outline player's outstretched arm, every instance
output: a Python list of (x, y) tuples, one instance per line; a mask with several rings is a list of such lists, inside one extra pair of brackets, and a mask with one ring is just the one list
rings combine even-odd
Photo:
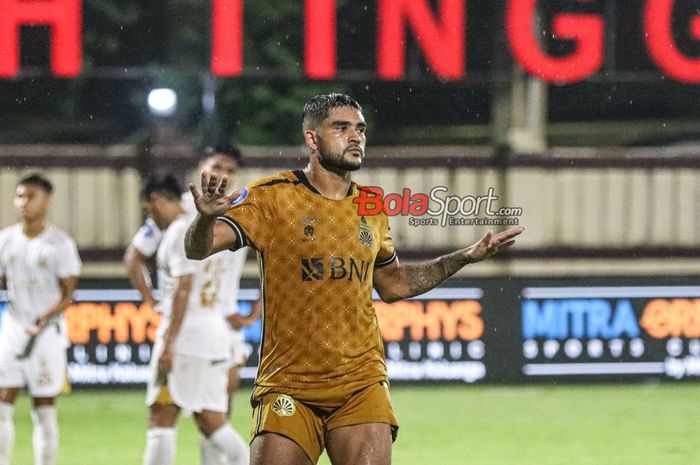
[(478, 242), (468, 247), (423, 263), (401, 265), (398, 260), (386, 266), (374, 270), (373, 284), (382, 301), (393, 302), (424, 293), (432, 289), (444, 281), (466, 265), (487, 259), (515, 243), (515, 237), (522, 233), (525, 229), (524, 227), (517, 227), (495, 234), (490, 231)]
[(201, 193), (191, 182), (189, 186), (194, 199), (198, 214), (188, 229), (185, 240), (185, 250), (188, 258), (200, 260), (222, 250), (231, 248), (239, 240), (231, 228), (216, 221), (217, 216), (224, 215), (228, 210), (233, 200), (241, 194), (241, 190), (236, 190), (227, 195), (225, 192), (228, 179), (225, 175), (219, 180), (216, 175), (211, 175), (206, 172), (201, 173)]

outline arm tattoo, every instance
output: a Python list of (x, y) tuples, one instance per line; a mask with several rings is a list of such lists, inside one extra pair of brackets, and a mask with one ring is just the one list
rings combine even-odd
[(405, 281), (411, 293), (409, 297), (422, 294), (432, 289), (444, 281), (470, 262), (470, 260), (458, 251), (456, 252), (442, 256), (428, 262), (413, 264), (402, 265)]

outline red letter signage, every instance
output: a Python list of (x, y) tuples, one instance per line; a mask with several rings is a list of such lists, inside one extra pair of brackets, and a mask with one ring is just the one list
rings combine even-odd
[(56, 76), (63, 77), (74, 77), (80, 73), (82, 57), (81, 41), (81, 0), (0, 0), (0, 77), (11, 77), (17, 74), (20, 66), (19, 39), (19, 30), (22, 25), (46, 25), (50, 27), (52, 36), (51, 49), (51, 69)]
[(506, 28), (511, 49), (516, 59), (526, 71), (549, 82), (570, 83), (586, 78), (597, 72), (603, 64), (604, 32), (604, 22), (600, 17), (584, 14), (558, 14), (554, 20), (553, 31), (556, 37), (576, 41), (576, 50), (572, 55), (560, 58), (549, 56), (542, 51), (535, 37), (534, 22), (536, 15), (537, 0), (510, 0), (506, 12)]
[(464, 0), (439, 0), (439, 19), (434, 19), (428, 0), (379, 0), (378, 49), (378, 74), (385, 79), (394, 80), (402, 78), (405, 73), (405, 22), (411, 27), (429, 65), (436, 75), (442, 79), (455, 80), (464, 76), (465, 66), (466, 5)]
[(240, 75), (243, 69), (243, 9), (242, 0), (213, 0), (212, 9), (212, 47), (211, 70), (214, 75), (224, 77), (230, 77)]
[[(672, 29), (672, 16), (674, 0), (649, 0), (645, 6), (644, 17), (644, 27), (646, 44), (652, 58), (665, 74), (679, 81), (696, 84), (700, 82), (700, 58), (690, 58), (681, 53), (674, 41)], [(696, 40), (700, 40), (700, 16), (695, 16), (691, 21), (691, 33)]]
[(336, 76), (336, 23), (335, 0), (306, 0), (305, 5), (305, 69), (308, 77), (316, 79), (330, 79)]

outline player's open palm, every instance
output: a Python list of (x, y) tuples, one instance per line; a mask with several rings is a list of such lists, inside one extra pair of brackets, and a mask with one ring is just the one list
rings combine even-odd
[(220, 180), (216, 175), (203, 171), (201, 174), (201, 193), (191, 182), (189, 185), (197, 209), (200, 214), (204, 216), (216, 216), (221, 215), (228, 211), (233, 200), (239, 197), (242, 191), (236, 190), (228, 194), (225, 193), (229, 177), (224, 175)]
[(495, 234), (490, 230), (476, 243), (466, 249), (465, 252), (472, 262), (478, 262), (486, 259), (509, 247), (515, 243), (515, 238), (526, 229), (522, 226), (518, 226)]

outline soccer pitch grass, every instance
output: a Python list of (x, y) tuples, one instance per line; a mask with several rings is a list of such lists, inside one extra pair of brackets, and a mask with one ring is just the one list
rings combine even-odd
[[(392, 399), (401, 427), (393, 452), (395, 465), (654, 465), (696, 465), (700, 463), (700, 448), (697, 444), (700, 427), (700, 410), (696, 407), (700, 387), (696, 383), (639, 385), (494, 386), (398, 387), (392, 388)], [(143, 391), (80, 391), (59, 398), (59, 417), (61, 437), (58, 465), (141, 464), (145, 439), (145, 412)], [(28, 397), (18, 399), (15, 415), (17, 430), (13, 465), (32, 465), (31, 428)], [(191, 419), (180, 419), (176, 465), (195, 465), (199, 463), (198, 436)], [(233, 424), (246, 438), (250, 427), (249, 388), (243, 388), (236, 394)], [(324, 454), (320, 463), (330, 463)]]

